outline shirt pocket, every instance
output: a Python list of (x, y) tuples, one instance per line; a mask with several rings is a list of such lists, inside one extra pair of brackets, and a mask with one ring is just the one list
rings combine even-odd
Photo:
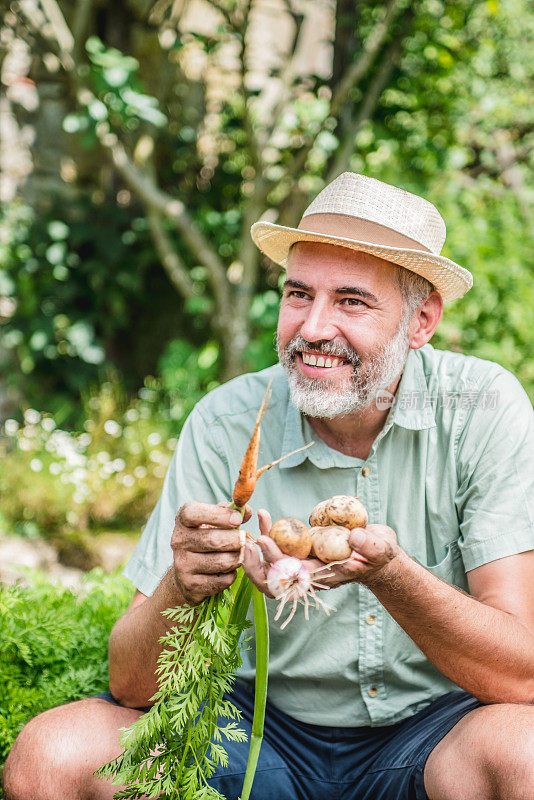
[(447, 545), (445, 554), (441, 561), (435, 564), (427, 564), (419, 560), (418, 561), (423, 567), (433, 574), (449, 583), (454, 585), (468, 592), (468, 584), (466, 574), (460, 549), (457, 541), (454, 541)]

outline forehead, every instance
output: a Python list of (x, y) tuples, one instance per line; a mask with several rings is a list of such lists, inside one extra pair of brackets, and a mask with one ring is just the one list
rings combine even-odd
[(381, 295), (392, 295), (400, 294), (397, 284), (396, 275), (398, 269), (396, 265), (370, 254), (335, 245), (315, 242), (299, 242), (292, 247), (288, 262), (287, 274), (289, 278), (299, 278), (312, 286), (324, 286), (333, 287), (354, 284), (354, 280)]

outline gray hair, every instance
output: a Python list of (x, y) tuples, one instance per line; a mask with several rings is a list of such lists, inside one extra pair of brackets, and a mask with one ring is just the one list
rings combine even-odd
[(433, 284), (422, 276), (397, 264), (396, 267), (396, 284), (401, 293), (404, 305), (404, 315), (411, 318), (420, 305), (435, 288)]

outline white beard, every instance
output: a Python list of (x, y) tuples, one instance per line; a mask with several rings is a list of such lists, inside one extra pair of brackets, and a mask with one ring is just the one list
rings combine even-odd
[[(277, 349), (280, 362), (287, 376), (293, 403), (302, 413), (310, 417), (325, 418), (329, 419), (347, 414), (367, 406), (402, 373), (409, 350), (409, 324), (411, 316), (404, 315), (392, 339), (380, 347), (367, 364), (363, 365), (356, 351), (348, 346), (334, 341), (308, 342), (299, 335), (293, 338), (283, 351), (277, 338)], [(341, 356), (353, 363), (353, 373), (343, 385), (326, 378), (316, 379), (303, 376), (298, 370), (295, 364), (295, 353), (307, 350), (313, 350), (329, 356)]]

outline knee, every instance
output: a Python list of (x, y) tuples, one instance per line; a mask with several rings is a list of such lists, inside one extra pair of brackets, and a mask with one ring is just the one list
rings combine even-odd
[(31, 800), (38, 797), (48, 798), (47, 784), (61, 782), (66, 762), (63, 738), (68, 744), (68, 733), (63, 737), (58, 713), (59, 709), (52, 709), (32, 719), (23, 729), (16, 740), (6, 761), (2, 777), (3, 789), (6, 800)]
[(424, 778), (428, 796), (434, 800), (456, 800), (459, 796), (467, 800), (483, 798), (487, 800), (534, 800), (534, 707), (508, 704), (481, 707), (467, 714), (444, 738), (430, 755), (425, 768)]
[(493, 780), (496, 796), (508, 800), (534, 800), (534, 707), (505, 705), (497, 708), (489, 721), (493, 723), (485, 733), (482, 752), (484, 767)]
[(478, 709), (477, 715), (473, 714), (472, 725), (468, 724), (463, 744), (471, 746), (477, 762), (477, 766), (485, 776), (485, 783), (490, 789), (489, 796), (504, 800), (534, 800), (534, 707), (508, 704), (499, 704)]
[(57, 796), (75, 799), (81, 796), (79, 789), (83, 782), (84, 766), (87, 756), (82, 744), (83, 730), (76, 722), (78, 715), (74, 716), (70, 711), (75, 706), (83, 706), (85, 701), (80, 703), (54, 708), (39, 715), (26, 724), (16, 740), (6, 761), (2, 777), (2, 783), (5, 800), (57, 800)]

